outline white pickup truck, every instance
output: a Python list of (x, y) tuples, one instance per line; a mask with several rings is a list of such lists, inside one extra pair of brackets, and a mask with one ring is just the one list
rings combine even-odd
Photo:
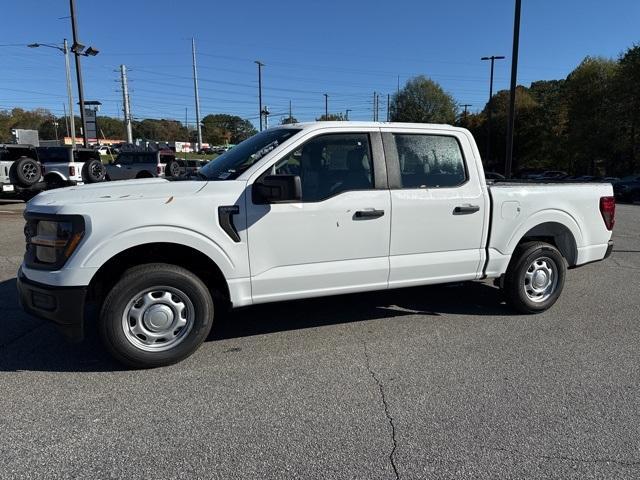
[(73, 339), (82, 339), (85, 303), (94, 300), (99, 308), (98, 327), (106, 347), (120, 361), (132, 367), (154, 367), (179, 361), (194, 352), (210, 332), (215, 316), (225, 309), (261, 303), (383, 289), (494, 278), (511, 306), (519, 312), (532, 313), (547, 310), (561, 294), (567, 269), (605, 258), (611, 253), (615, 208), (611, 184), (529, 184), (503, 183), (487, 186), (475, 140), (467, 130), (444, 125), (343, 122), (323, 122), (275, 127), (254, 136), (199, 170), (195, 177), (178, 180), (151, 179), (101, 183), (46, 192), (30, 201), (25, 211), (27, 252), (17, 278), (21, 302), (27, 312), (54, 321)]

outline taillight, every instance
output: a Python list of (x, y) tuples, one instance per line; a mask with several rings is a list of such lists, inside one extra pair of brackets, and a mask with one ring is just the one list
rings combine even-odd
[(76, 175), (76, 171), (75, 166), (69, 166), (69, 176), (72, 177)]
[(606, 227), (610, 232), (613, 228), (615, 223), (615, 198), (612, 196), (605, 197), (600, 197), (600, 211)]
[(163, 167), (161, 165), (157, 165), (157, 173), (158, 175), (162, 175), (163, 173)]

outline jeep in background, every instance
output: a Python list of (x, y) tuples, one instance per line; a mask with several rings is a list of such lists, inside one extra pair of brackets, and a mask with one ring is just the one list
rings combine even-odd
[(100, 158), (100, 154), (95, 149), (81, 148), (73, 149), (69, 146), (61, 146), (57, 147), (36, 147), (37, 156), (42, 166), (42, 173), (47, 190), (68, 186), (81, 185), (85, 183), (96, 183), (104, 181), (106, 170)]
[(3, 194), (11, 194), (25, 198), (29, 198), (35, 195), (45, 188), (42, 179), (41, 166), (38, 160), (38, 156), (35, 147), (30, 145), (18, 144), (0, 144), (0, 192)]
[(155, 151), (129, 151), (121, 152), (113, 163), (106, 164), (106, 180), (122, 180), (157, 177), (176, 177), (195, 172), (198, 168), (206, 163), (199, 160), (187, 160), (175, 158), (175, 152), (168, 150), (159, 150)]

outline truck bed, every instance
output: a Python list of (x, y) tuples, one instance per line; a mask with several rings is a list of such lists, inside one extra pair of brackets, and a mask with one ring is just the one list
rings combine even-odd
[(608, 246), (610, 234), (605, 225), (600, 210), (600, 198), (613, 195), (611, 183), (526, 182), (510, 181), (487, 184), (491, 202), (489, 222), (489, 239), (487, 243), (488, 260), (485, 272), (488, 276), (504, 269), (519, 240), (525, 236), (548, 237), (559, 230), (563, 233), (560, 240), (570, 267), (576, 266), (603, 258)]

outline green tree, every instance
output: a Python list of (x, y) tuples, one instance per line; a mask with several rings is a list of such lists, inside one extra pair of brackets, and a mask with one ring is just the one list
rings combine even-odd
[(601, 169), (610, 170), (612, 166), (611, 147), (611, 139), (615, 137), (617, 127), (612, 117), (612, 89), (618, 66), (614, 61), (602, 58), (587, 57), (582, 62), (567, 78), (565, 86), (565, 97), (567, 112), (567, 126), (569, 158), (572, 170), (597, 175)]
[(227, 143), (237, 144), (254, 135), (256, 131), (252, 123), (238, 116), (226, 114), (209, 114), (202, 119), (202, 126), (203, 140), (208, 143), (216, 145)]
[(331, 113), (327, 115), (324, 114), (317, 118), (316, 117), (316, 121), (346, 121), (345, 117), (342, 113), (332, 114)]
[(444, 91), (438, 83), (424, 76), (418, 76), (409, 80), (401, 91), (393, 96), (391, 112), (391, 121), (427, 123), (443, 123), (454, 124), (456, 119), (456, 103), (451, 95)]
[(614, 78), (612, 99), (613, 103), (612, 112), (617, 129), (616, 142), (614, 148), (619, 163), (615, 165), (614, 172), (622, 174), (640, 171), (640, 45), (634, 45), (625, 52), (619, 59), (619, 67)]

